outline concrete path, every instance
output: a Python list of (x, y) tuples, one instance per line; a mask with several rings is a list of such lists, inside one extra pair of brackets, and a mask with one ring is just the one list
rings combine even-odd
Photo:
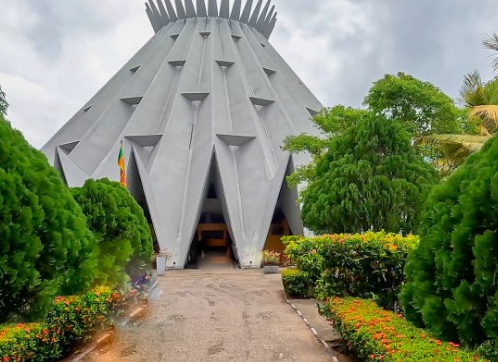
[(279, 275), (265, 275), (260, 271), (187, 271), (167, 272), (167, 276), (159, 278), (160, 287), (163, 292), (161, 296), (150, 303), (146, 317), (126, 327), (118, 329), (112, 343), (88, 356), (84, 361), (105, 362), (156, 362), (253, 361), (298, 361), (329, 362), (334, 360), (326, 349), (314, 336), (304, 322), (284, 299)]
[(341, 342), (341, 338), (339, 334), (332, 328), (328, 321), (324, 317), (320, 315), (316, 306), (317, 302), (315, 299), (290, 299), (289, 301), (302, 315), (302, 316), (317, 333), (317, 337), (327, 343), (332, 344), (337, 342)]

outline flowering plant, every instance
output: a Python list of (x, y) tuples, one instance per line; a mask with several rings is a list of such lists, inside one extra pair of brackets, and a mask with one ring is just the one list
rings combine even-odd
[(65, 297), (58, 297), (54, 299), (44, 322), (40, 323), (6, 325), (0, 326), (0, 362), (26, 361), (51, 361), (59, 359), (76, 344), (89, 338), (97, 330), (111, 326), (114, 317), (123, 310), (126, 300), (123, 295), (108, 287), (100, 287), (81, 295)]
[(411, 235), (406, 236), (382, 232), (369, 232), (362, 234), (345, 234), (325, 235), (311, 238), (299, 236), (284, 237), (283, 241), (286, 246), (285, 254), (293, 260), (300, 271), (309, 277), (309, 284), (315, 288), (318, 297), (322, 299), (331, 296), (377, 297), (382, 305), (392, 307), (397, 300), (397, 296), (400, 288), (405, 279), (404, 268), (408, 253), (418, 245), (419, 237)]
[(359, 357), (367, 361), (404, 362), (436, 362), (455, 361), (462, 362), (487, 361), (474, 352), (461, 350), (458, 344), (450, 342), (444, 342), (434, 338), (425, 331), (417, 328), (399, 314), (384, 310), (373, 301), (350, 298), (333, 297), (320, 312), (331, 319), (335, 327), (353, 350), (357, 353)]
[(263, 261), (265, 266), (280, 266), (280, 258), (281, 254), (280, 253), (267, 250), (266, 250), (264, 251), (263, 252)]

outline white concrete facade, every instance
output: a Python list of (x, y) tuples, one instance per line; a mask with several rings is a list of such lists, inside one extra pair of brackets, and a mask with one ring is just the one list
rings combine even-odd
[(52, 164), (59, 169), (69, 187), (81, 186), (88, 178), (119, 180), (117, 160), (121, 140), (124, 144), (130, 192), (144, 194), (160, 248), (167, 248), (174, 256), (168, 262), (169, 268), (184, 268), (210, 183), (214, 185), (222, 205), (224, 218), (233, 241), (240, 266), (244, 268), (259, 267), (263, 249), (277, 203), (286, 217), (294, 234), (303, 232), (296, 191), (285, 187), (285, 178), (295, 167), (306, 163), (308, 158), (292, 156), (281, 149), (283, 140), (290, 135), (317, 132), (309, 119), (323, 107), (268, 41), (276, 22), (276, 14), (268, 1), (264, 6), (262, 0), (252, 10), (253, 0), (248, 0), (243, 9), (239, 0), (230, 8), (228, 0), (222, 0), (219, 10), (215, 0), (197, 0), (196, 9), (191, 0), (176, 0), (176, 11), (169, 0), (150, 0), (146, 10), (156, 34), (42, 149)]

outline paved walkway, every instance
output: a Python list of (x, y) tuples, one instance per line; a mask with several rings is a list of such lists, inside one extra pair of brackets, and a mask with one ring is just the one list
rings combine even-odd
[(241, 362), (250, 361), (298, 361), (329, 362), (334, 360), (313, 335), (304, 322), (284, 300), (280, 275), (265, 275), (260, 271), (187, 271), (167, 272), (167, 276), (159, 278), (160, 287), (163, 293), (157, 300), (151, 302), (146, 317), (126, 327), (118, 329), (113, 342), (107, 346), (87, 357), (85, 362), (143, 362), (171, 362), (214, 361), (218, 362), (233, 361)]

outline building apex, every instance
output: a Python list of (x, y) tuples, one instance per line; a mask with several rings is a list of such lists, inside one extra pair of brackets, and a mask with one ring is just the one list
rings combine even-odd
[(269, 39), (276, 23), (276, 13), (273, 14), (274, 8), (268, 13), (271, 4), (271, 0), (267, 0), (265, 7), (262, 9), (263, 0), (259, 0), (254, 9), (252, 8), (253, 0), (246, 0), (246, 4), (241, 15), (242, 5), (242, 0), (236, 0), (230, 11), (230, 0), (222, 0), (219, 10), (217, 0), (210, 0), (207, 7), (205, 0), (197, 0), (197, 7), (195, 8), (192, 0), (175, 0), (176, 12), (170, 0), (149, 0), (145, 4), (146, 8), (146, 12), (153, 28), (156, 33), (171, 22), (175, 22), (179, 19), (182, 20), (186, 18), (213, 16), (239, 21), (245, 23), (259, 31), (265, 37)]

